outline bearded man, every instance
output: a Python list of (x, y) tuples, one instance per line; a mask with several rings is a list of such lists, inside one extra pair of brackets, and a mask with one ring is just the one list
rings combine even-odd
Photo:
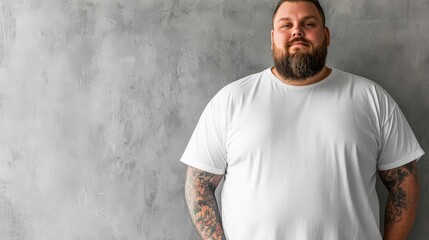
[[(317, 0), (284, 0), (279, 2), (274, 12), (271, 39), (274, 67), (232, 82), (220, 90), (207, 105), (203, 112), (181, 159), (188, 167), (185, 190), (186, 199), (192, 221), (202, 239), (255, 240), (333, 239), (364, 240), (389, 239), (406, 239), (415, 219), (419, 193), (416, 162), (424, 153), (399, 107), (384, 89), (370, 80), (326, 66), (325, 62), (331, 34), (325, 24), (324, 12)], [(375, 187), (377, 172), (389, 191), (387, 206), (385, 210), (384, 235), (380, 231), (378, 198)], [(223, 177), (224, 181), (221, 195), (222, 211), (218, 208), (214, 192)]]

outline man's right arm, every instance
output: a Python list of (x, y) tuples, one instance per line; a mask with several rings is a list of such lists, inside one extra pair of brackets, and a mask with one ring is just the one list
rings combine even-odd
[(189, 166), (187, 172), (185, 187), (185, 196), (191, 219), (202, 240), (222, 240), (224, 235), (217, 203), (215, 196), (215, 189), (219, 184), (223, 176), (210, 173)]

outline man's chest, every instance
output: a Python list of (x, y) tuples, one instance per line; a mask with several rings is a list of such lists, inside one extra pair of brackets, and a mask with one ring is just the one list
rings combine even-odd
[(230, 167), (254, 164), (268, 164), (274, 167), (290, 164), (305, 164), (308, 159), (314, 164), (338, 164), (338, 161), (347, 161), (353, 154), (355, 158), (363, 155), (371, 165), (375, 163), (379, 143), (378, 136), (379, 136), (376, 117), (365, 105), (357, 104), (352, 101), (337, 102), (331, 99), (295, 99), (295, 101), (256, 104), (241, 113), (237, 113), (229, 128), (227, 142), (227, 149), (228, 163)]

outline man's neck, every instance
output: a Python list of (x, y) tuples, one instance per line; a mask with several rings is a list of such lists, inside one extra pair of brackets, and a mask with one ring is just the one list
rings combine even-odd
[(324, 79), (329, 76), (329, 75), (332, 71), (332, 69), (327, 67), (328, 66), (324, 66), (322, 70), (320, 72), (313, 76), (304, 80), (298, 80), (300, 81), (294, 80), (292, 80), (284, 78), (277, 70), (274, 66), (271, 70), (274, 75), (279, 79), (285, 83), (289, 85), (299, 86), (303, 86), (312, 84), (320, 81)]

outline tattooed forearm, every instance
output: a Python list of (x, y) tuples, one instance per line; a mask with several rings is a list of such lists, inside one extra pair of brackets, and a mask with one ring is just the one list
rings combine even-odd
[(405, 191), (400, 188), (397, 188), (390, 193), (389, 200), (388, 200), (385, 212), (385, 227), (389, 227), (393, 226), (394, 223), (399, 222), (401, 221), (402, 217), (403, 210), (407, 209), (407, 197)]
[(185, 194), (188, 207), (191, 218), (199, 234), (203, 240), (221, 240), (223, 236), (223, 231), (220, 218), (220, 215), (214, 193), (216, 188), (221, 180), (223, 176), (209, 173), (195, 168), (189, 167), (187, 173), (185, 188)]
[[(418, 188), (417, 175), (416, 162), (414, 161), (403, 166), (389, 170), (383, 171), (379, 171), (380, 177), (382, 181), (388, 190), (389, 194), (385, 212), (385, 232), (389, 232), (393, 226), (398, 226), (398, 229), (404, 229), (403, 233), (405, 237), (411, 228), (415, 218), (418, 198)], [(400, 228), (398, 224), (401, 224)]]

